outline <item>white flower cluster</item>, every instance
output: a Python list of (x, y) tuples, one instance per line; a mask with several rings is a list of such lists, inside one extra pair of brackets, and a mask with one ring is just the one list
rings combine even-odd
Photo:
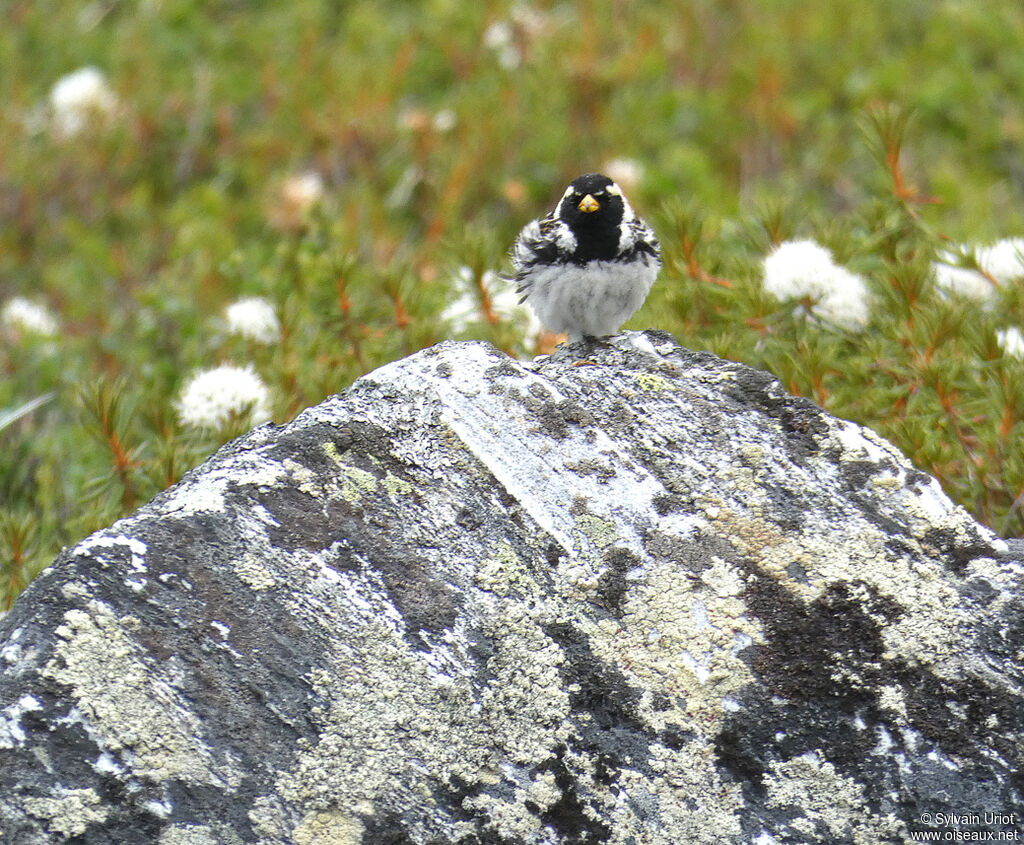
[(642, 163), (635, 159), (621, 157), (608, 160), (603, 163), (601, 172), (619, 185), (627, 194), (631, 194), (644, 179), (644, 167)]
[(183, 425), (194, 428), (219, 430), (234, 419), (246, 419), (254, 425), (267, 421), (271, 418), (268, 389), (251, 366), (239, 367), (232, 365), (223, 365), (216, 368), (202, 370), (195, 373), (183, 387), (177, 407), (180, 421)]
[(870, 296), (867, 284), (863, 278), (836, 264), (830, 251), (812, 240), (782, 242), (764, 261), (764, 289), (779, 300), (808, 299), (810, 313), (817, 318), (848, 330), (855, 331), (863, 329), (870, 319)]
[(509, 19), (496, 21), (488, 26), (483, 35), (483, 44), (495, 53), (499, 64), (505, 70), (514, 70), (519, 67), (524, 58), (524, 47), (551, 26), (548, 16), (526, 4), (518, 3), (511, 8)]
[(453, 334), (461, 334), (473, 323), (487, 318), (487, 309), (483, 306), (485, 297), (492, 315), (499, 320), (513, 323), (519, 328), (525, 338), (533, 338), (540, 332), (541, 326), (532, 310), (519, 302), (519, 296), (513, 284), (492, 271), (485, 272), (478, 286), (474, 272), (469, 267), (463, 266), (457, 272), (452, 285), (458, 297), (447, 306), (441, 315), (442, 322), (449, 324)]
[(0, 316), (0, 323), (20, 333), (37, 335), (43, 337), (55, 337), (59, 331), (59, 324), (57, 320), (47, 308), (22, 297), (12, 297), (4, 306)]
[(1013, 357), (1019, 359), (1024, 359), (1024, 333), (1018, 326), (1012, 326), (997, 331), (997, 341), (1000, 348), (1006, 356)]
[(981, 269), (1001, 284), (1008, 284), (1024, 277), (1024, 238), (1007, 238), (999, 241), (992, 245), (977, 248), (975, 252), (978, 264)]
[[(953, 295), (972, 300), (982, 304), (993, 304), (997, 294), (997, 290), (994, 284), (984, 275), (979, 271), (969, 268), (956, 266), (940, 261), (933, 263), (933, 268), (936, 286), (941, 290)], [(955, 260), (955, 256), (949, 255), (949, 260)]]
[(276, 342), (281, 335), (281, 326), (273, 305), (262, 297), (248, 297), (237, 300), (226, 308), (226, 319), (229, 332), (251, 340), (258, 343), (269, 344)]
[[(950, 294), (973, 300), (992, 307), (997, 299), (997, 286), (1010, 284), (1024, 276), (1024, 238), (1005, 238), (991, 245), (974, 247), (962, 244), (957, 250), (940, 254), (939, 260), (933, 264), (936, 286)], [(979, 270), (958, 265), (968, 256), (972, 256)]]
[(100, 70), (91, 66), (82, 68), (59, 79), (51, 90), (49, 101), (54, 134), (60, 138), (69, 138), (79, 134), (94, 119), (111, 117), (118, 107), (118, 99)]

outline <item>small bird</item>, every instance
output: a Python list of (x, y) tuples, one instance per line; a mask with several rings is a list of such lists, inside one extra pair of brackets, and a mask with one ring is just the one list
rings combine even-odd
[(636, 215), (618, 185), (600, 173), (583, 174), (571, 182), (555, 209), (542, 219), (530, 221), (521, 231), (511, 251), (520, 300), (530, 305), (543, 325), (552, 332), (568, 333), (570, 341), (613, 334), (643, 303), (661, 267), (660, 244), (650, 227)]

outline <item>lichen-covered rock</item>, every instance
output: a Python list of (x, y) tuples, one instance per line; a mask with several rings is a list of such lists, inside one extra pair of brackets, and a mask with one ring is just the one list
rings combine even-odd
[(31, 586), (0, 625), (0, 840), (5, 843), (345, 845), (471, 843), (909, 843), (915, 831), (952, 829), (939, 814), (979, 814), (959, 830), (1024, 829), (1024, 572), (1019, 553), (975, 523), (882, 438), (788, 395), (766, 374), (679, 348), (667, 335), (647, 332), (521, 364), (480, 343), (446, 343), (380, 369), (283, 428), (263, 426), (225, 448), (139, 512), (69, 550)]

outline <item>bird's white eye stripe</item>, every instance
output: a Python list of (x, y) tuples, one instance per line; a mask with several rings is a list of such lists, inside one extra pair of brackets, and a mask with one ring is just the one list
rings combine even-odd
[(618, 196), (622, 196), (622, 192), (618, 185), (614, 183), (612, 183), (605, 189), (609, 194)]
[(563, 198), (568, 198), (574, 193), (574, 189), (572, 185), (569, 185), (563, 195)]

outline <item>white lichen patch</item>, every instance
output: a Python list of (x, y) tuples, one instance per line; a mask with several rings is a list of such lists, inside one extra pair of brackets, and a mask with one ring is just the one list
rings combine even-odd
[(906, 703), (902, 688), (894, 685), (887, 685), (878, 688), (878, 703), (880, 708), (896, 716), (904, 723), (908, 721), (908, 715), (906, 707)]
[(599, 626), (592, 642), (595, 652), (615, 665), (640, 688), (664, 694), (677, 704), (666, 712), (642, 708), (653, 729), (662, 729), (666, 721), (713, 733), (723, 714), (722, 699), (754, 680), (748, 667), (738, 656), (734, 647), (738, 635), (760, 642), (763, 635), (758, 624), (744, 615), (745, 605), (741, 599), (742, 581), (737, 573), (722, 560), (718, 560), (701, 574), (701, 579), (682, 576), (676, 564), (651, 565), (644, 570), (643, 577), (631, 583), (620, 624), (615, 631)]
[(364, 826), (358, 818), (338, 810), (308, 812), (291, 834), (295, 845), (360, 845), (363, 841)]
[(968, 564), (965, 577), (969, 579), (981, 579), (985, 581), (995, 590), (999, 593), (1000, 604), (1014, 600), (1017, 580), (1023, 572), (1014, 572), (1012, 567), (1001, 565), (991, 558), (977, 558)]
[(573, 557), (583, 563), (595, 560), (600, 553), (616, 542), (619, 538), (619, 527), (614, 520), (588, 513), (576, 513), (573, 535)]
[[(809, 605), (824, 594), (831, 585), (844, 584), (849, 591), (859, 582), (870, 586), (880, 597), (893, 600), (903, 611), (895, 621), (876, 615), (886, 649), (883, 658), (901, 657), (927, 665), (942, 675), (957, 676), (964, 632), (971, 623), (971, 614), (962, 604), (958, 591), (944, 574), (943, 561), (930, 561), (923, 551), (914, 557), (894, 555), (886, 550), (886, 536), (866, 520), (853, 515), (839, 523), (817, 522), (811, 531), (785, 534), (758, 520), (729, 515), (728, 530), (733, 543), (793, 595)], [(806, 576), (798, 578), (790, 574), (794, 563)], [(907, 537), (908, 546), (917, 542)], [(871, 606), (864, 594), (866, 608)]]
[(225, 825), (175, 824), (163, 831), (156, 845), (243, 845), (243, 840), (232, 830)]
[(483, 559), (474, 573), (474, 583), (480, 589), (504, 598), (508, 597), (513, 593), (522, 596), (533, 596), (538, 588), (536, 582), (525, 570), (521, 561), (509, 543), (503, 542), (494, 549), (490, 557)]
[(223, 512), (231, 489), (244, 486), (270, 487), (283, 478), (289, 477), (289, 469), (283, 462), (273, 461), (257, 449), (234, 454), (228, 459), (210, 466), (202, 473), (184, 480), (170, 489), (153, 503), (159, 514), (181, 518), (201, 513), (214, 513)]
[(545, 762), (569, 734), (570, 701), (559, 670), (565, 659), (560, 647), (542, 632), (541, 625), (549, 620), (541, 590), (509, 547), (501, 546), (481, 568), (477, 580), (480, 598), (477, 634), (492, 643), (484, 686), (467, 655), (468, 633), (457, 623), (445, 647), (427, 652), (413, 648), (402, 634), (404, 624), (401, 615), (381, 613), (375, 605), (357, 602), (361, 587), (337, 583), (323, 601), (343, 601), (360, 620), (332, 649), (326, 669), (315, 671), (308, 679), (317, 703), (312, 712), (322, 726), (317, 741), (299, 751), (295, 766), (278, 780), (279, 793), (291, 804), (312, 811), (415, 800), (436, 788), (436, 778), (457, 778), (464, 783), (491, 784), (500, 779), (503, 763), (533, 769)]
[(542, 772), (524, 788), (514, 789), (514, 800), (504, 800), (483, 792), (467, 798), (463, 803), (464, 808), (489, 819), (488, 827), (504, 839), (511, 841), (536, 841), (543, 827), (543, 822), (536, 812), (527, 809), (526, 802), (534, 804), (539, 812), (544, 812), (562, 797), (562, 792), (556, 784), (554, 775), (550, 772)]
[(848, 421), (836, 420), (830, 432), (842, 447), (840, 461), (868, 461), (878, 463), (888, 460), (902, 461), (903, 457), (894, 447), (871, 430)]
[(67, 839), (84, 834), (90, 825), (105, 821), (111, 809), (104, 805), (99, 795), (93, 789), (68, 789), (56, 785), (51, 791), (51, 795), (45, 797), (33, 796), (25, 797), (22, 801), (22, 806), (27, 813), (44, 821), (48, 830)]
[(823, 759), (818, 751), (808, 753), (783, 762), (772, 762), (764, 779), (768, 806), (792, 810), (797, 817), (789, 826), (804, 836), (821, 835), (823, 826), (833, 840), (849, 839), (857, 845), (871, 845), (903, 838), (906, 830), (904, 823), (891, 814), (883, 815), (872, 813), (861, 784), (838, 773), (832, 763)]
[[(294, 770), (279, 777), (278, 791), (286, 800), (309, 810), (328, 810), (342, 802), (344, 806), (381, 800), (401, 804), (403, 794), (421, 794), (430, 790), (433, 776), (467, 758), (479, 761), (472, 746), (483, 741), (465, 721), (472, 697), (467, 684), (454, 683), (441, 690), (432, 683), (427, 669), (392, 627), (381, 622), (368, 622), (357, 635), (338, 645), (331, 670), (317, 670), (308, 678), (318, 702), (312, 713), (323, 726), (317, 742), (299, 752)], [(423, 767), (408, 762), (417, 760), (425, 761)]]
[(108, 605), (96, 600), (89, 602), (88, 611), (73, 609), (64, 613), (64, 623), (55, 630), (58, 639), (54, 657), (43, 670), (43, 675), (71, 688), (70, 695), (91, 737), (107, 752), (121, 752), (135, 775), (154, 781), (173, 779), (227, 787), (240, 777), (227, 766), (216, 764), (202, 738), (202, 725), (184, 698), (161, 676), (158, 668), (146, 659), (143, 648), (134, 641), (130, 632), (131, 618), (119, 619)]
[(80, 603), (89, 599), (95, 593), (79, 581), (69, 581), (61, 586), (61, 595), (71, 603)]
[(877, 495), (875, 505), (899, 516), (917, 538), (921, 539), (928, 533), (936, 530), (951, 531), (962, 545), (972, 545), (972, 536), (979, 534), (987, 541), (998, 544), (999, 540), (991, 531), (977, 524), (963, 508), (953, 504), (934, 477), (925, 483), (907, 484), (908, 479), (914, 468), (898, 448), (872, 430), (847, 421), (830, 420), (830, 438), (841, 447), (840, 462), (859, 461), (879, 464), (879, 471), (868, 483)]
[[(501, 756), (523, 765), (536, 765), (548, 758), (556, 745), (569, 735), (568, 719), (571, 711), (569, 693), (562, 680), (560, 670), (565, 658), (561, 648), (540, 630), (536, 616), (512, 602), (503, 605), (504, 614), (489, 632), (494, 639), (495, 651), (487, 666), (493, 677), (479, 697), (482, 727), (489, 736), (487, 748), (500, 750)], [(464, 768), (461, 762), (452, 772)]]
[[(741, 833), (739, 813), (743, 805), (742, 789), (739, 784), (722, 782), (719, 776), (714, 742), (699, 740), (688, 743), (676, 751), (657, 744), (653, 745), (650, 766), (657, 776), (649, 785), (650, 792), (658, 799), (665, 845), (672, 843), (691, 843), (695, 845), (717, 845)], [(686, 800), (694, 796), (700, 796), (700, 800)]]

